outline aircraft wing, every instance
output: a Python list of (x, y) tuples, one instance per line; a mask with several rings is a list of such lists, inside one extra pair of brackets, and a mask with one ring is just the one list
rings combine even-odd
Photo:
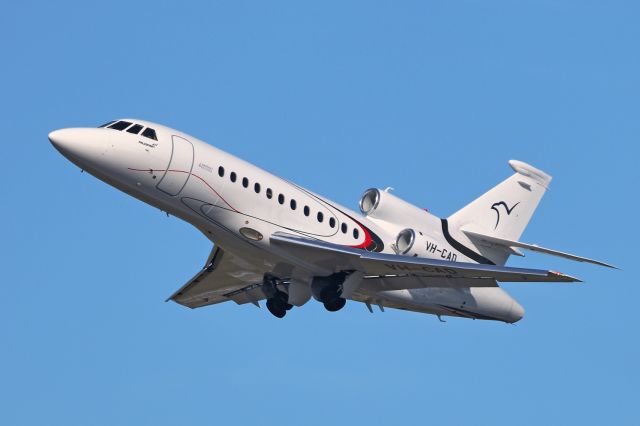
[(311, 263), (335, 270), (353, 270), (362, 272), (364, 276), (377, 276), (381, 277), (404, 276), (454, 280), (463, 279), (465, 284), (477, 282), (479, 286), (487, 286), (488, 280), (494, 280), (500, 282), (580, 282), (579, 279), (557, 272), (545, 270), (456, 262), (389, 254), (370, 252), (280, 232), (270, 236), (270, 243), (291, 255), (299, 258), (301, 263)]
[(196, 308), (232, 300), (239, 304), (250, 303), (256, 303), (265, 298), (261, 288), (264, 271), (241, 258), (223, 250), (218, 247), (214, 247), (204, 268), (177, 291), (167, 299), (191, 308)]

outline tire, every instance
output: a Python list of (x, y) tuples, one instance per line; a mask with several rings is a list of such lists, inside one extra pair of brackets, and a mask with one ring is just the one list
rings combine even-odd
[(293, 308), (293, 305), (288, 303), (288, 294), (282, 291), (278, 291), (275, 297), (273, 297), (278, 299), (278, 303), (280, 303), (283, 305), (284, 309), (288, 311), (289, 310)]
[(276, 298), (269, 298), (266, 303), (268, 309), (271, 314), (278, 318), (283, 318), (286, 314), (286, 305), (284, 305), (282, 301)]
[(339, 297), (336, 298), (330, 301), (324, 303), (324, 306), (326, 310), (330, 312), (334, 312), (338, 311), (344, 307), (346, 303), (346, 299)]

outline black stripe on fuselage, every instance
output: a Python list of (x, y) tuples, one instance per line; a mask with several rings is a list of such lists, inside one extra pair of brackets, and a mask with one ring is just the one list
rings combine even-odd
[(448, 223), (447, 219), (441, 219), (442, 227), (442, 231), (445, 238), (448, 243), (457, 250), (464, 255), (473, 260), (481, 264), (495, 265), (495, 263), (472, 250), (453, 238), (450, 234), (448, 228)]

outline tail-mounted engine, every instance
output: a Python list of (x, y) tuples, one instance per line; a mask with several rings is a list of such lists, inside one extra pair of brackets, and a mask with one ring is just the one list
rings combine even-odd
[[(366, 190), (360, 201), (360, 209), (363, 214), (389, 231), (392, 235), (397, 237), (394, 242), (399, 253), (413, 255), (414, 251), (410, 253), (412, 247), (421, 247), (427, 243), (423, 230), (436, 230), (441, 227), (439, 219), (426, 211), (407, 202), (397, 197), (386, 190), (382, 191), (375, 188)], [(419, 256), (424, 256), (424, 253), (418, 253)]]
[(382, 191), (375, 188), (366, 190), (360, 201), (360, 211), (368, 217), (384, 221), (394, 224), (406, 226), (409, 223), (414, 222), (423, 223), (427, 215), (426, 211), (415, 206), (397, 197), (386, 190)]
[(399, 232), (395, 243), (395, 247), (398, 254), (409, 256), (437, 258), (450, 261), (457, 261), (457, 254), (446, 245), (440, 245), (424, 235), (423, 232), (414, 230), (415, 229), (407, 228)]

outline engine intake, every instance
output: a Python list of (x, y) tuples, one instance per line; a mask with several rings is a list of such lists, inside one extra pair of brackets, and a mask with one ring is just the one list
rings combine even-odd
[(457, 253), (445, 244), (440, 245), (429, 238), (422, 232), (410, 228), (406, 228), (399, 232), (395, 242), (397, 253), (402, 255), (411, 256), (427, 257), (451, 261), (457, 261)]
[(376, 188), (372, 188), (365, 191), (359, 202), (361, 212), (369, 218), (380, 220), (402, 227), (422, 228), (434, 217), (424, 210), (405, 201), (387, 191), (382, 191)]
[(359, 204), (361, 212), (366, 215), (368, 215), (378, 207), (380, 200), (380, 190), (373, 188), (366, 190), (361, 199)]
[(396, 247), (399, 254), (407, 254), (413, 247), (416, 240), (416, 235), (414, 230), (408, 228), (399, 232), (399, 233), (396, 239)]

